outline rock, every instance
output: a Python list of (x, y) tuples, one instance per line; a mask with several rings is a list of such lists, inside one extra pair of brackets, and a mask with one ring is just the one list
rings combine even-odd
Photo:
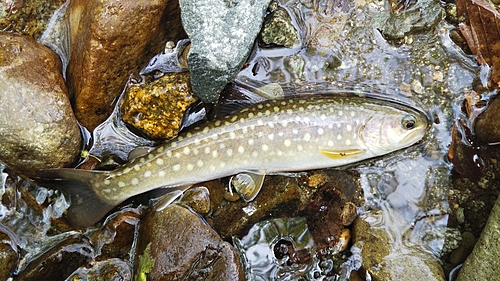
[(500, 260), (498, 257), (498, 253), (500, 250), (500, 242), (498, 238), (500, 235), (500, 198), (499, 196), (490, 214), (490, 216), (472, 252), (463, 265), (459, 273), (457, 281), (493, 280), (500, 280)]
[(170, 205), (162, 210), (150, 212), (143, 221), (140, 230), (136, 258), (136, 269), (135, 278), (141, 280), (244, 280), (244, 273), (238, 256), (234, 249), (229, 243), (225, 242), (195, 214), (183, 207), (176, 205)]
[(132, 281), (132, 274), (129, 264), (119, 259), (108, 259), (110, 260), (101, 261), (93, 263), (92, 264), (91, 268), (87, 268), (83, 267), (77, 270), (70, 276), (65, 280), (95, 280), (118, 281)]
[(14, 243), (10, 237), (4, 232), (0, 232), (0, 242), (1, 240), (0, 247), (0, 280), (7, 280), (12, 274), (17, 265), (18, 255), (17, 249), (13, 248)]
[(387, 12), (388, 17), (383, 23), (380, 31), (387, 37), (390, 39), (403, 39), (406, 35), (431, 29), (437, 26), (437, 25), (441, 20), (444, 15), (444, 11), (439, 1), (433, 0), (422, 0), (409, 5), (398, 12)]
[(260, 36), (262, 43), (266, 45), (277, 46), (283, 46), (289, 48), (295, 47), (301, 45), (301, 41), (297, 30), (292, 23), (291, 17), (286, 10), (278, 6), (277, 2), (272, 2), (269, 7), (270, 13), (266, 18), (264, 22), (262, 30)]
[(189, 82), (189, 72), (182, 72), (180, 73), (168, 73), (150, 83), (145, 84), (131, 85), (126, 89), (126, 93), (120, 104), (120, 108), (122, 115), (124, 121), (144, 134), (151, 139), (160, 140), (164, 140), (172, 138), (176, 136), (181, 126), (184, 113), (189, 106), (197, 100), (192, 94)]
[(164, 49), (167, 41), (180, 39), (185, 36), (181, 26), (180, 13), (177, 1), (168, 0), (154, 1), (139, 0), (113, 1), (109, 0), (99, 1), (76, 0), (70, 2), (70, 61), (68, 67), (68, 85), (73, 99), (76, 116), (85, 127), (91, 131), (109, 116), (113, 109), (113, 105), (132, 73), (138, 73), (148, 62), (151, 57)]
[(354, 246), (361, 248), (362, 263), (361, 268), (358, 272), (365, 272), (369, 273), (373, 281), (385, 281), (396, 280), (401, 281), (412, 280), (445, 281), (444, 273), (437, 259), (429, 252), (424, 251), (417, 247), (412, 247), (405, 245), (404, 249), (396, 243), (384, 227), (373, 227), (366, 221), (359, 217), (355, 221), (353, 227), (353, 240)]
[(187, 58), (191, 73), (191, 82), (194, 93), (205, 102), (211, 102), (215, 101), (228, 82), (231, 82), (240, 70), (250, 52), (256, 37), (260, 30), (265, 13), (270, 0), (247, 0), (235, 1), (213, 0), (180, 0), (183, 25), (191, 41), (191, 47)]
[(82, 139), (79, 127), (72, 111), (61, 69), (60, 59), (48, 48), (27, 37), (6, 33), (0, 33), (0, 113), (0, 156), (11, 167), (21, 172), (28, 173), (38, 169), (64, 167), (74, 162), (79, 157)]
[(38, 39), (45, 29), (55, 10), (57, 9), (67, 1), (63, 0), (42, 0), (36, 1), (15, 0), (11, 1), (0, 1), (0, 30), (20, 34), (26, 35), (34, 39)]
[(88, 240), (82, 235), (76, 234), (69, 238), (56, 245), (36, 259), (30, 262), (26, 268), (15, 280), (64, 280), (74, 272), (78, 268), (84, 264), (88, 263), (92, 258), (93, 249)]
[(184, 192), (181, 202), (192, 208), (196, 213), (204, 215), (210, 212), (210, 193), (208, 188), (201, 186), (197, 187), (191, 188)]
[(477, 117), (474, 129), (475, 134), (484, 141), (492, 143), (500, 142), (500, 98), (497, 97), (491, 102), (486, 110), (481, 114)]

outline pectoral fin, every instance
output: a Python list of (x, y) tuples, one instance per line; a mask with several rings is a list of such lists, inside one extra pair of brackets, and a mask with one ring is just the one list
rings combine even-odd
[(344, 159), (352, 157), (357, 157), (365, 153), (367, 151), (364, 149), (359, 148), (347, 149), (338, 149), (324, 148), (320, 148), (320, 153), (332, 159)]
[(265, 178), (265, 174), (261, 173), (251, 172), (243, 172), (245, 173), (240, 173), (231, 177), (229, 184), (230, 190), (236, 191), (245, 202), (249, 202), (253, 200), (258, 194), (262, 187)]

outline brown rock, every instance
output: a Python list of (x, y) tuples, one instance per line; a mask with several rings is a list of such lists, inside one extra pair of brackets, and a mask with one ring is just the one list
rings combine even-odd
[(171, 205), (160, 211), (153, 211), (147, 215), (141, 226), (136, 259), (136, 277), (144, 278), (157, 281), (166, 280), (244, 280), (244, 275), (238, 255), (230, 244), (224, 241), (196, 215), (187, 209), (177, 205)]
[(195, 187), (191, 188), (184, 192), (181, 202), (192, 208), (192, 210), (199, 214), (206, 214), (210, 212), (210, 194), (209, 189), (203, 186), (198, 186), (200, 187)]
[(46, 47), (27, 37), (0, 32), (0, 113), (0, 153), (2, 160), (18, 171), (29, 172), (37, 169), (63, 167), (75, 161), (78, 157), (80, 152), (81, 134), (75, 118), (73, 114), (61, 70), (61, 63), (59, 57)]
[(120, 108), (123, 120), (150, 138), (158, 140), (164, 140), (172, 138), (176, 136), (182, 123), (184, 113), (189, 106), (197, 100), (192, 93), (189, 82), (189, 72), (181, 73), (168, 73), (150, 83), (145, 84), (133, 85), (127, 88), (126, 93), (120, 104)]
[(91, 131), (109, 116), (112, 111), (114, 102), (121, 92), (130, 74), (136, 73), (145, 66), (152, 56), (165, 48), (165, 42), (179, 39), (186, 36), (182, 28), (178, 1), (168, 0), (159, 0), (153, 1), (139, 0), (113, 1), (109, 0), (99, 1), (76, 0), (70, 2), (71, 55), (68, 70), (68, 82), (71, 95), (75, 102), (74, 106), (76, 115), (80, 122)]
[(500, 98), (496, 97), (491, 103), (485, 111), (477, 117), (474, 130), (477, 135), (483, 140), (487, 142), (493, 143), (500, 142)]
[(0, 247), (0, 280), (7, 280), (11, 275), (17, 264), (18, 256), (17, 250), (13, 248), (14, 242), (12, 242), (9, 236), (3, 232), (0, 232), (0, 242), (1, 240)]

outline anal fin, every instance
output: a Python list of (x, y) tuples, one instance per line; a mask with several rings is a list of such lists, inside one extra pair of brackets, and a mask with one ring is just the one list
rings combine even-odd
[(338, 149), (324, 148), (320, 148), (320, 153), (332, 159), (344, 159), (352, 157), (357, 157), (365, 153), (367, 151), (364, 149), (359, 148), (345, 149)]

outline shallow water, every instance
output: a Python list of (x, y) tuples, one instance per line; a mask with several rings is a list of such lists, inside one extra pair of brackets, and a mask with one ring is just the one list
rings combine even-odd
[[(298, 30), (303, 43), (292, 48), (267, 48), (256, 44), (247, 67), (240, 72), (235, 83), (251, 90), (270, 83), (279, 83), (287, 94), (326, 92), (337, 93), (347, 89), (351, 92), (376, 92), (380, 95), (415, 104), (427, 112), (433, 124), (422, 142), (409, 148), (369, 162), (348, 167), (360, 172), (360, 181), (366, 200), (359, 214), (374, 227), (385, 229), (400, 252), (410, 252), (416, 248), (430, 253), (439, 259), (445, 245), (445, 235), (449, 210), (446, 191), (451, 185), (450, 178), (452, 166), (447, 160), (446, 153), (451, 140), (451, 129), (455, 119), (461, 116), (460, 105), (464, 94), (479, 77), (480, 70), (471, 56), (467, 56), (450, 40), (449, 33), (453, 27), (440, 14), (431, 27), (413, 32), (397, 40), (388, 40), (380, 33), (389, 14), (386, 2), (359, 1), (340, 7), (325, 1), (284, 1), (280, 4), (291, 16), (294, 25)], [(51, 228), (51, 219), (60, 217), (67, 206), (62, 195), (42, 187), (38, 188), (15, 176), (8, 176), (0, 165), (3, 201), (0, 207), (0, 221), (13, 242), (22, 250), (16, 271), (20, 272), (29, 262), (54, 245), (76, 233), (71, 230), (55, 234)], [(314, 258), (305, 268), (287, 268), (271, 257), (270, 247), (284, 237), (301, 238), (300, 242), (294, 242), (297, 248), (312, 247), (302, 220), (298, 218), (289, 221), (275, 220), (258, 223), (239, 243), (238, 249), (247, 256), (246, 266), (250, 275), (259, 276), (259, 280), (292, 279), (303, 272), (306, 280), (322, 279), (313, 273), (323, 270)], [(150, 146), (155, 143), (132, 134), (119, 119), (119, 115), (116, 109), (114, 115), (94, 132), (94, 145), (89, 152), (99, 158), (112, 153), (124, 162), (136, 146)], [(351, 248), (353, 255), (344, 265), (341, 280), (347, 280), (349, 271), (358, 268), (356, 248)], [(30, 193), (42, 207), (38, 210), (28, 209), (23, 193)]]

